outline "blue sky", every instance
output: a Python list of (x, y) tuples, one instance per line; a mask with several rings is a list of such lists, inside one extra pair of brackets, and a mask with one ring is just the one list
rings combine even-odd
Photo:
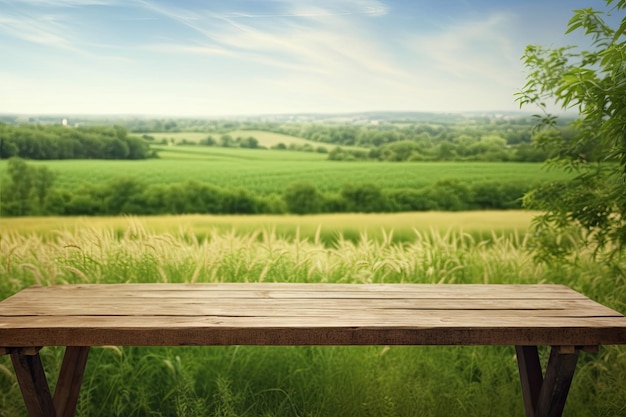
[(427, 111), (437, 112), (518, 110), (513, 94), (525, 84), (521, 56), (527, 43), (557, 46), (582, 42), (576, 35), (563, 35), (573, 8), (592, 7), (603, 8), (602, 0), (432, 0), (394, 1), (372, 0), (288, 0), (205, 1), (195, 0), (0, 0), (0, 113), (191, 115), (200, 116), (306, 112)]

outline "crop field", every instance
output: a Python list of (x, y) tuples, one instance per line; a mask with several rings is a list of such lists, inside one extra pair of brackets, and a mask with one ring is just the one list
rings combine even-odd
[[(362, 234), (356, 239), (342, 239), (342, 225), (348, 217), (312, 216), (299, 219), (321, 224), (322, 230), (336, 228), (340, 237), (331, 244), (323, 242), (318, 231), (282, 236), (265, 227), (273, 218), (239, 218), (245, 227), (237, 230), (238, 217), (223, 218), (235, 231), (213, 227), (217, 218), (200, 216), (162, 218), (118, 218), (70, 219), (62, 226), (57, 219), (2, 219), (0, 239), (0, 299), (32, 284), (152, 282), (307, 282), (350, 283), (563, 283), (618, 311), (626, 312), (626, 281), (605, 263), (594, 261), (586, 249), (580, 249), (576, 263), (536, 264), (531, 257), (532, 233), (500, 233), (474, 217), (475, 228), (490, 235), (489, 241), (465, 232), (465, 227), (444, 228), (446, 224), (472, 223), (467, 213), (425, 213), (419, 218), (372, 215), (354, 219), (387, 230), (376, 235)], [(524, 413), (514, 349), (506, 346), (478, 347), (269, 347), (233, 346), (229, 347), (135, 348), (106, 347), (92, 349), (78, 406), (77, 416), (333, 416), (495, 416), (523, 417)], [(565, 409), (565, 417), (626, 416), (626, 346), (606, 346), (597, 354), (582, 354)], [(23, 403), (8, 357), (0, 357), (0, 415), (13, 416), (25, 415)], [(51, 378), (57, 373), (62, 354), (61, 348), (44, 348), (40, 354)], [(529, 219), (507, 212), (511, 217), (510, 228), (523, 227)], [(398, 242), (390, 238), (392, 231), (412, 233), (412, 238)], [(248, 221), (258, 224), (256, 228), (246, 229)], [(484, 222), (496, 214), (484, 213)], [(296, 224), (298, 217), (285, 217)], [(440, 225), (446, 232), (428, 226)], [(543, 360), (548, 350), (541, 350)]]
[[(315, 149), (316, 148), (322, 146), (329, 150), (335, 147), (336, 145), (313, 141), (303, 138), (295, 136), (261, 130), (235, 130), (223, 133), (229, 135), (234, 139), (239, 137), (244, 138), (253, 137), (257, 139), (259, 147), (271, 148), (281, 143), (286, 146), (295, 145), (299, 146), (308, 145)], [(191, 143), (198, 143), (210, 136), (217, 142), (222, 135), (222, 133), (180, 132), (159, 132), (155, 133), (144, 133), (151, 136), (157, 141), (161, 141), (164, 139), (171, 143), (179, 144), (184, 142)], [(353, 146), (346, 146), (345, 149), (360, 150), (364, 150), (364, 148)], [(143, 135), (141, 132), (134, 135)]]
[(250, 136), (255, 138), (259, 141), (259, 145), (270, 148), (282, 143), (287, 146), (292, 145), (310, 145), (314, 148), (320, 146), (324, 146), (329, 149), (332, 149), (335, 145), (322, 143), (308, 140), (300, 137), (260, 130), (238, 130), (227, 133), (234, 138), (240, 137), (245, 138)]
[(205, 139), (209, 136), (218, 136), (202, 132), (157, 132), (153, 133), (149, 132), (147, 133), (135, 133), (134, 136), (148, 135), (152, 137), (157, 141), (161, 141), (164, 139), (170, 142), (177, 143), (181, 143), (183, 140), (192, 143), (197, 143)]
[[(323, 192), (338, 192), (344, 184), (372, 183), (386, 190), (408, 188), (420, 188), (442, 179), (455, 179), (468, 183), (487, 182), (510, 183), (535, 183), (569, 178), (570, 174), (556, 170), (545, 171), (540, 164), (529, 163), (429, 162), (402, 163), (367, 161), (340, 162), (326, 160), (323, 154), (287, 151), (242, 149), (188, 146), (165, 146), (154, 148), (159, 150), (161, 158), (157, 159), (132, 161), (108, 160), (75, 160), (33, 161), (32, 164), (48, 166), (56, 175), (56, 185), (60, 188), (73, 189), (85, 182), (93, 184), (101, 183), (117, 177), (132, 177), (149, 184), (170, 184), (193, 180), (210, 183), (225, 188), (243, 188), (259, 195), (283, 192), (290, 184), (298, 182), (310, 182)], [(6, 173), (7, 161), (0, 161), (0, 175)]]
[(36, 234), (42, 236), (53, 236), (60, 231), (71, 232), (82, 229), (103, 230), (113, 230), (120, 235), (138, 222), (147, 232), (161, 234), (191, 233), (200, 240), (216, 232), (238, 235), (256, 233), (274, 235), (282, 238), (318, 240), (328, 245), (336, 243), (340, 238), (356, 241), (364, 237), (395, 242), (412, 242), (419, 233), (459, 233), (471, 238), (490, 239), (505, 236), (523, 237), (537, 212), (517, 210), (501, 211), (431, 212), (381, 213), (374, 214), (354, 213), (325, 214), (300, 216), (294, 215), (183, 215), (114, 217), (34, 217), (0, 218), (0, 228), (7, 234)]

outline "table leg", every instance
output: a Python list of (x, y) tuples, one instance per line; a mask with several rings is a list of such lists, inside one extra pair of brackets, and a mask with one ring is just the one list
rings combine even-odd
[(521, 382), (524, 405), (526, 413), (526, 417), (534, 417), (535, 411), (537, 407), (539, 396), (543, 382), (543, 377), (537, 346), (516, 346), (516, 352)]
[(25, 403), (29, 417), (57, 417), (56, 413), (40, 357), (38, 352), (33, 354), (27, 353), (20, 349), (15, 349), (11, 351), (11, 358), (16, 375)]
[(89, 347), (66, 347), (63, 361), (59, 374), (54, 396), (52, 397), (38, 351), (30, 348), (12, 348), (10, 352), (17, 379), (24, 399), (29, 417), (70, 417), (74, 415), (88, 355)]
[(75, 412), (76, 406), (89, 351), (89, 347), (82, 347), (67, 346), (65, 352), (64, 357), (54, 394), (53, 401), (56, 411), (58, 417), (72, 417)]
[(516, 350), (525, 408), (527, 417), (558, 417), (562, 415), (568, 392), (572, 381), (578, 357), (578, 348), (556, 346), (552, 348), (546, 370), (545, 379), (542, 375), (537, 348), (533, 346), (517, 346)]

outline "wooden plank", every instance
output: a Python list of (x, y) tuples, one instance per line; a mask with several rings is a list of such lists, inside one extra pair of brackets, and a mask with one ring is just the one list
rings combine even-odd
[(39, 355), (25, 355), (16, 350), (11, 353), (11, 358), (16, 375), (25, 403), (29, 417), (56, 417), (56, 414), (46, 378)]
[(600, 305), (575, 302), (537, 302), (525, 303), (521, 301), (509, 303), (505, 301), (485, 300), (453, 301), (447, 300), (411, 301), (403, 300), (308, 300), (304, 301), (288, 300), (252, 300), (244, 302), (230, 299), (185, 301), (168, 299), (160, 300), (155, 299), (111, 300), (49, 300), (40, 302), (25, 302), (18, 305), (7, 305), (0, 307), (0, 317), (21, 316), (106, 315), (243, 315), (249, 316), (263, 315), (271, 311), (275, 316), (281, 312), (297, 314), (315, 314), (315, 312), (324, 311), (334, 314), (339, 311), (344, 311), (348, 314), (360, 314), (361, 312), (382, 313), (398, 311), (404, 314), (429, 314), (433, 312), (450, 317), (460, 314), (469, 315), (498, 314), (502, 315), (513, 314), (523, 317), (527, 315), (585, 317), (623, 317), (618, 313)]
[(274, 307), (300, 309), (312, 307), (321, 308), (361, 309), (365, 308), (372, 309), (384, 308), (445, 310), (587, 310), (600, 311), (610, 315), (621, 316), (621, 314), (590, 300), (540, 300), (510, 299), (457, 299), (451, 298), (429, 299), (311, 299), (303, 301), (302, 299), (275, 299), (270, 302), (265, 299), (249, 299), (243, 302), (239, 299), (223, 298), (150, 298), (132, 297), (118, 298), (104, 297), (81, 299), (67, 297), (47, 297), (43, 300), (31, 299), (13, 303), (0, 303), (0, 315), (30, 314), (36, 311), (39, 315), (43, 311), (54, 309), (91, 308), (115, 307), (122, 306), (128, 307), (135, 306), (187, 306), (208, 305), (216, 307), (265, 307), (270, 306)]
[[(583, 329), (594, 329), (613, 328), (621, 337), (626, 331), (626, 317), (563, 317), (556, 315), (534, 315), (504, 314), (498, 311), (456, 312), (425, 311), (410, 314), (402, 310), (372, 311), (360, 311), (350, 315), (340, 310), (337, 315), (322, 310), (308, 315), (297, 311), (292, 314), (247, 316), (243, 314), (223, 315), (163, 315), (153, 314), (139, 315), (35, 316), (26, 316), (4, 317), (0, 320), (0, 334), (6, 334), (14, 330), (44, 327), (55, 328), (60, 327), (81, 328), (102, 327), (117, 328), (132, 328), (155, 327), (164, 328), (189, 327), (292, 328), (323, 327), (327, 328), (365, 326), (375, 328), (405, 327), (418, 329), (428, 327), (455, 328), (465, 328), (470, 331), (475, 328), (526, 328), (549, 329), (565, 327)], [(580, 343), (571, 343), (575, 345), (585, 345)], [(602, 343), (590, 343), (594, 345)]]
[[(418, 324), (425, 320), (429, 323), (434, 319), (446, 323), (454, 323), (455, 325), (474, 324), (477, 319), (487, 319), (489, 324), (500, 323), (499, 319), (516, 318), (518, 322), (528, 318), (544, 318), (550, 323), (560, 323), (564, 325), (579, 323), (587, 326), (591, 320), (596, 320), (599, 326), (614, 320), (616, 325), (623, 317), (605, 315), (600, 312), (580, 312), (576, 314), (561, 310), (433, 310), (407, 309), (384, 309), (358, 310), (309, 308), (305, 309), (265, 308), (238, 309), (203, 306), (182, 307), (172, 306), (159, 308), (132, 308), (127, 307), (94, 309), (76, 309), (47, 314), (14, 314), (0, 317), (0, 328), (8, 328), (21, 317), (30, 317), (54, 322), (55, 318), (88, 317), (130, 317), (199, 317), (237, 317), (241, 318), (270, 317), (280, 318), (311, 317), (303, 323), (307, 323), (319, 316), (320, 320), (345, 317), (339, 323), (350, 323), (346, 320), (354, 320), (361, 325), (371, 319), (371, 325), (379, 325), (381, 319), (394, 321), (398, 319), (401, 323)], [(332, 321), (327, 324), (333, 325)]]
[(58, 417), (72, 417), (75, 411), (89, 351), (89, 347), (79, 346), (80, 347), (67, 346), (65, 352), (53, 398), (53, 402)]
[(219, 297), (244, 298), (330, 298), (334, 297), (347, 298), (413, 298), (446, 297), (467, 298), (475, 297), (492, 298), (528, 298), (551, 299), (585, 299), (584, 296), (564, 286), (558, 285), (503, 285), (455, 284), (444, 285), (432, 284), (310, 284), (266, 283), (260, 284), (249, 283), (245, 284), (88, 284), (45, 287), (31, 287), (23, 291), (24, 293), (50, 295), (50, 290), (56, 294), (80, 292), (82, 298), (97, 294), (102, 295), (158, 297), (189, 297), (208, 296), (212, 293), (219, 293)]
[(537, 346), (516, 346), (516, 353), (518, 364), (526, 417), (535, 417), (535, 409), (536, 411), (543, 382), (543, 377)]
[[(296, 328), (319, 327), (330, 328), (364, 326), (375, 328), (384, 328), (401, 327), (418, 329), (431, 327), (452, 328), (466, 328), (470, 331), (475, 328), (521, 328), (556, 329), (564, 327), (576, 328), (580, 330), (613, 328), (621, 337), (626, 331), (626, 318), (604, 317), (527, 317), (522, 320), (516, 315), (504, 316), (497, 314), (486, 316), (475, 315), (469, 316), (462, 313), (442, 315), (438, 313), (409, 315), (399, 312), (385, 314), (361, 312), (353, 315), (340, 315), (322, 314), (307, 316), (296, 314), (289, 316), (163, 316), (152, 315), (148, 316), (67, 316), (63, 317), (33, 316), (5, 317), (0, 320), (0, 334), (4, 335), (16, 330), (42, 327), (53, 328), (63, 327), (72, 328), (155, 328), (202, 327), (277, 328)], [(571, 343), (577, 345), (587, 345), (584, 343)], [(592, 345), (603, 343), (586, 343)], [(7, 345), (11, 346), (8, 342), (2, 341)]]
[(243, 321), (239, 318), (125, 318), (124, 322), (105, 317), (91, 319), (87, 326), (80, 317), (62, 320), (52, 325), (46, 321), (42, 327), (28, 319), (19, 318), (24, 325), (18, 328), (0, 330), (0, 341), (26, 346), (34, 344), (84, 346), (122, 345), (131, 346), (225, 345), (482, 345), (561, 345), (626, 344), (626, 327), (564, 327), (560, 325), (537, 327), (528, 318), (524, 324), (513, 318), (498, 323), (498, 327), (489, 326), (477, 319), (475, 325), (453, 326), (433, 320), (430, 325), (420, 326), (381, 322), (375, 327), (368, 322), (348, 321), (341, 323), (336, 318), (334, 323), (320, 325), (318, 320), (306, 322), (307, 317), (290, 319), (256, 318)]
[(244, 283), (133, 283), (115, 284), (80, 284), (49, 286), (34, 285), (27, 288), (28, 291), (42, 291), (46, 292), (52, 289), (58, 291), (95, 290), (100, 291), (104, 290), (155, 291), (180, 291), (187, 292), (191, 290), (216, 291), (231, 290), (243, 291), (276, 290), (307, 291), (319, 291), (323, 292), (339, 290), (344, 291), (351, 291), (356, 290), (360, 291), (387, 292), (407, 291), (426, 292), (455, 292), (460, 289), (482, 293), (497, 291), (532, 291), (539, 290), (545, 292), (558, 292), (580, 294), (566, 286), (558, 284), (428, 284), (401, 283), (395, 284), (355, 284), (333, 283), (313, 283), (265, 282), (261, 283), (255, 282), (248, 282)]
[[(236, 335), (236, 342), (258, 344), (265, 340), (257, 335), (264, 329), (286, 343), (290, 332), (299, 331), (293, 342), (297, 344), (330, 344), (335, 341), (343, 343), (404, 344), (434, 344), (426, 340), (425, 334), (442, 344), (508, 344), (523, 345), (540, 344), (595, 345), (607, 343), (626, 343), (626, 318), (566, 287), (558, 285), (451, 285), (410, 284), (214, 284), (90, 284), (49, 287), (31, 287), (0, 304), (0, 339), (6, 347), (52, 344), (71, 345), (111, 344), (132, 343), (129, 335), (138, 331), (137, 340), (143, 343), (165, 344), (158, 337), (165, 330), (172, 345), (191, 343), (223, 343), (214, 333), (225, 329)], [(72, 337), (72, 330), (84, 330), (80, 339)], [(189, 338), (187, 334), (192, 329), (200, 333), (198, 338)], [(116, 335), (117, 330), (125, 333), (123, 337)], [(311, 331), (311, 338), (306, 338), (306, 331)]]
[(574, 349), (573, 353), (565, 353), (557, 347), (553, 347), (551, 353), (547, 367), (545, 377), (539, 397), (535, 413), (535, 417), (560, 417), (562, 415), (566, 400), (575, 370), (578, 357), (578, 350)]

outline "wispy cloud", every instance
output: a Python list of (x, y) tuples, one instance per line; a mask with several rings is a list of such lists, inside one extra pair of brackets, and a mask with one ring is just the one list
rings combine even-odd
[(348, 16), (361, 15), (365, 17), (378, 16), (388, 12), (382, 3), (372, 0), (355, 0), (306, 2), (289, 0), (276, 2), (270, 13), (248, 13), (236, 11), (187, 10), (179, 6), (175, 8), (163, 6), (147, 0), (139, 0), (142, 5), (193, 30), (203, 36), (196, 41), (202, 46), (179, 49), (175, 52), (185, 51), (192, 53), (223, 53), (224, 49), (241, 59), (285, 69), (328, 74), (347, 72), (352, 72), (358, 67), (360, 71), (389, 75), (399, 75), (391, 62), (391, 56), (378, 46), (375, 38)]
[(552, 41), (554, 15), (547, 12), (538, 29), (522, 24), (529, 19), (528, 7), (512, 0), (497, 2), (430, 2), (395, 0), (273, 0), (207, 1), (133, 0), (0, 0), (0, 45), (6, 63), (0, 71), (0, 110), (60, 108), (60, 101), (81, 111), (113, 111), (176, 113), (316, 111), (350, 111), (371, 109), (424, 110), (507, 108), (515, 106), (511, 96), (522, 78), (519, 56), (528, 40)]
[(232, 11), (224, 14), (225, 17), (235, 19), (240, 18), (244, 19), (263, 18), (290, 17), (317, 17), (358, 15), (371, 16), (382, 16), (388, 13), (388, 7), (378, 1), (361, 0), (355, 1), (338, 0), (333, 2), (325, 1), (312, 2), (292, 1), (283, 0), (285, 1), (275, 2), (281, 4), (280, 8), (281, 12), (255, 13)]
[(85, 6), (97, 6), (118, 4), (119, 2), (115, 0), (9, 0), (0, 0), (0, 4), (4, 3), (14, 5), (24, 5), (40, 7), (57, 8)]
[(70, 31), (58, 16), (53, 15), (27, 16), (5, 14), (4, 16), (0, 16), (0, 32), (7, 36), (42, 45), (63, 49), (72, 50), (76, 49), (70, 39), (67, 35)]
[(516, 48), (507, 35), (511, 27), (515, 25), (515, 17), (507, 14), (495, 13), (482, 19), (460, 22), (444, 27), (439, 32), (418, 35), (411, 38), (409, 48), (415, 53), (419, 60), (440, 73), (465, 82), (478, 79), (485, 79), (497, 84), (510, 84), (510, 75), (519, 65), (519, 57), (521, 53)]
[[(36, 8), (15, 8), (4, 11), (0, 18), (0, 37), (11, 38), (45, 47), (50, 50), (58, 50), (100, 61), (108, 60), (119, 61), (128, 61), (128, 58), (107, 53), (101, 53), (100, 49), (119, 50), (121, 45), (104, 44), (98, 40), (91, 40), (85, 30), (85, 23), (77, 20), (75, 15), (64, 13), (62, 9), (43, 12)], [(95, 5), (97, 0), (71, 0), (67, 3)], [(20, 2), (35, 2), (39, 0), (20, 0)], [(40, 0), (48, 4), (56, 4), (57, 2)]]

